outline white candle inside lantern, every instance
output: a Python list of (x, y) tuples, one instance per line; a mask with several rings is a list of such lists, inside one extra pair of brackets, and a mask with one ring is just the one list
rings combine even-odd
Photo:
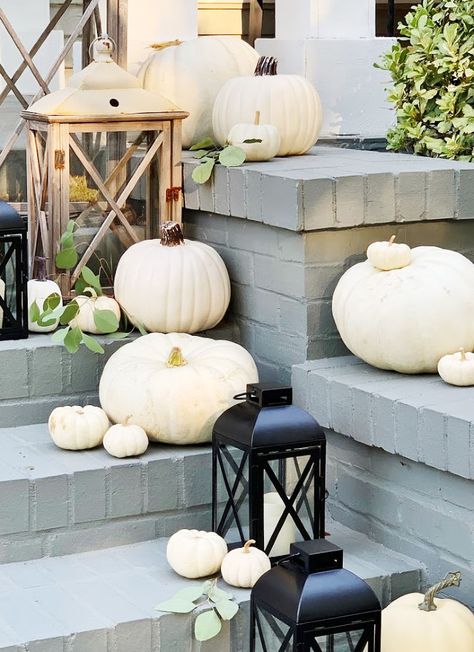
[[(285, 509), (285, 505), (277, 492), (264, 493), (264, 545), (266, 547)], [(291, 516), (287, 516), (271, 549), (268, 554), (271, 556), (279, 556), (289, 554), (290, 544), (296, 542), (296, 528), (293, 520)]]

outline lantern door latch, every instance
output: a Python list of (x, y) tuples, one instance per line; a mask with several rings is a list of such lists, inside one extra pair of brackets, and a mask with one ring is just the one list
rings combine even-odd
[(180, 196), (182, 189), (181, 187), (171, 187), (166, 190), (166, 201), (169, 202), (173, 201), (176, 202), (180, 200)]

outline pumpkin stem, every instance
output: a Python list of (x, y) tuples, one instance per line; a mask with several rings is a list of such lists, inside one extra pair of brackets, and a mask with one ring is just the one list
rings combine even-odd
[(250, 552), (250, 546), (255, 544), (256, 542), (255, 540), (251, 539), (246, 542), (243, 547), (243, 552), (247, 554), (251, 553)]
[(465, 349), (462, 347), (461, 346), (459, 350), (460, 354), (460, 357), (461, 361), (465, 361), (467, 358), (465, 353)]
[(181, 45), (183, 41), (179, 40), (180, 39), (175, 39), (175, 40), (163, 42), (156, 43), (152, 43), (149, 47), (155, 50), (159, 51), (165, 49), (169, 47), (177, 46)]
[(267, 57), (263, 56), (258, 60), (254, 75), (257, 76), (273, 76), (277, 75), (278, 60), (273, 57)]
[(97, 299), (98, 297), (97, 293), (95, 289), (91, 287), (86, 287), (83, 291), (85, 294), (86, 292), (90, 293), (92, 299)]
[(161, 243), (164, 246), (172, 247), (184, 244), (184, 238), (182, 230), (181, 225), (176, 222), (171, 221), (167, 221), (160, 227)]
[(449, 572), (442, 581), (431, 587), (425, 594), (423, 602), (418, 605), (418, 609), (425, 611), (435, 611), (437, 607), (434, 601), (435, 595), (442, 590), (454, 586), (459, 586), (461, 581), (461, 573), (458, 571), (454, 572)]
[(167, 367), (179, 367), (184, 366), (188, 363), (184, 358), (181, 349), (178, 347), (173, 347), (169, 356), (167, 363)]
[(256, 111), (255, 116), (254, 124), (258, 126), (260, 123), (260, 117), (261, 113), (260, 111)]
[(47, 258), (42, 256), (36, 256), (35, 261), (37, 265), (37, 272), (35, 280), (41, 281), (43, 282), (47, 280), (47, 275), (46, 264)]
[(396, 235), (392, 235), (389, 240), (389, 245), (393, 244), (396, 238)]

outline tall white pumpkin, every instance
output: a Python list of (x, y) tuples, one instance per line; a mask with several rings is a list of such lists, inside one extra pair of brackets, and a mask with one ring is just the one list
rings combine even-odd
[(258, 60), (258, 54), (253, 48), (240, 39), (232, 37), (201, 37), (182, 42), (178, 41), (156, 46), (156, 50), (146, 61), (139, 72), (139, 79), (145, 89), (162, 94), (181, 108), (189, 112), (190, 116), (183, 122), (183, 147), (188, 148), (193, 144), (207, 136), (212, 136), (212, 109), (216, 96), (226, 81), (234, 77), (251, 74)]
[(222, 412), (237, 402), (232, 397), (245, 390), (247, 383), (257, 382), (258, 374), (254, 361), (247, 351), (235, 343), (176, 333), (166, 334), (153, 333), (142, 337), (120, 348), (106, 363), (100, 382), (99, 391), (101, 405), (113, 422), (139, 425), (145, 430), (151, 440), (181, 445), (206, 442), (211, 440), (213, 425)]
[(135, 325), (140, 324), (151, 332), (181, 332), (194, 333), (214, 327), (223, 317), (230, 302), (230, 281), (224, 262), (214, 249), (203, 243), (184, 239), (178, 223), (169, 222), (162, 225), (161, 240), (146, 240), (133, 245), (122, 256), (117, 267), (114, 283), (115, 298)]
[(384, 269), (377, 268), (368, 260), (353, 266), (342, 276), (334, 292), (332, 308), (335, 321), (342, 339), (350, 351), (373, 366), (408, 374), (436, 372), (439, 360), (445, 355), (462, 347), (470, 352), (474, 347), (474, 265), (461, 254), (436, 247), (423, 246), (412, 249), (403, 267), (399, 267), (400, 261), (394, 259), (395, 268), (391, 269), (384, 259)]
[(216, 98), (212, 118), (214, 134), (219, 144), (224, 145), (231, 129), (237, 124), (253, 122), (256, 112), (260, 112), (260, 122), (276, 127), (281, 139), (277, 156), (300, 155), (308, 151), (316, 142), (321, 129), (323, 113), (319, 96), (313, 85), (302, 76), (277, 74), (276, 60), (262, 57), (253, 76), (237, 77), (226, 82)]

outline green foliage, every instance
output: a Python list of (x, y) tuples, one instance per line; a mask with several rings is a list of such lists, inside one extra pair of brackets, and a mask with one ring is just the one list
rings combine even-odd
[(222, 628), (222, 620), (229, 621), (237, 614), (239, 606), (233, 599), (233, 595), (222, 590), (217, 587), (217, 580), (210, 580), (201, 584), (180, 590), (170, 599), (157, 605), (156, 610), (177, 613), (189, 613), (195, 609), (199, 610), (194, 626), (194, 633), (197, 641), (206, 641), (216, 636)]
[(193, 169), (192, 177), (195, 183), (202, 184), (206, 183), (211, 178), (215, 165), (218, 163), (227, 167), (234, 167), (242, 165), (245, 161), (246, 156), (244, 150), (237, 146), (229, 145), (222, 147), (217, 146), (211, 138), (208, 137), (189, 148), (194, 152), (194, 157), (201, 160), (200, 164)]
[(388, 132), (389, 149), (405, 150), (424, 155), (469, 161), (474, 161), (474, 0), (424, 0), (421, 4), (414, 6), (399, 26), (400, 34), (408, 40), (407, 46), (397, 43), (377, 67), (389, 71), (394, 84), (387, 98), (396, 107), (397, 125)]

